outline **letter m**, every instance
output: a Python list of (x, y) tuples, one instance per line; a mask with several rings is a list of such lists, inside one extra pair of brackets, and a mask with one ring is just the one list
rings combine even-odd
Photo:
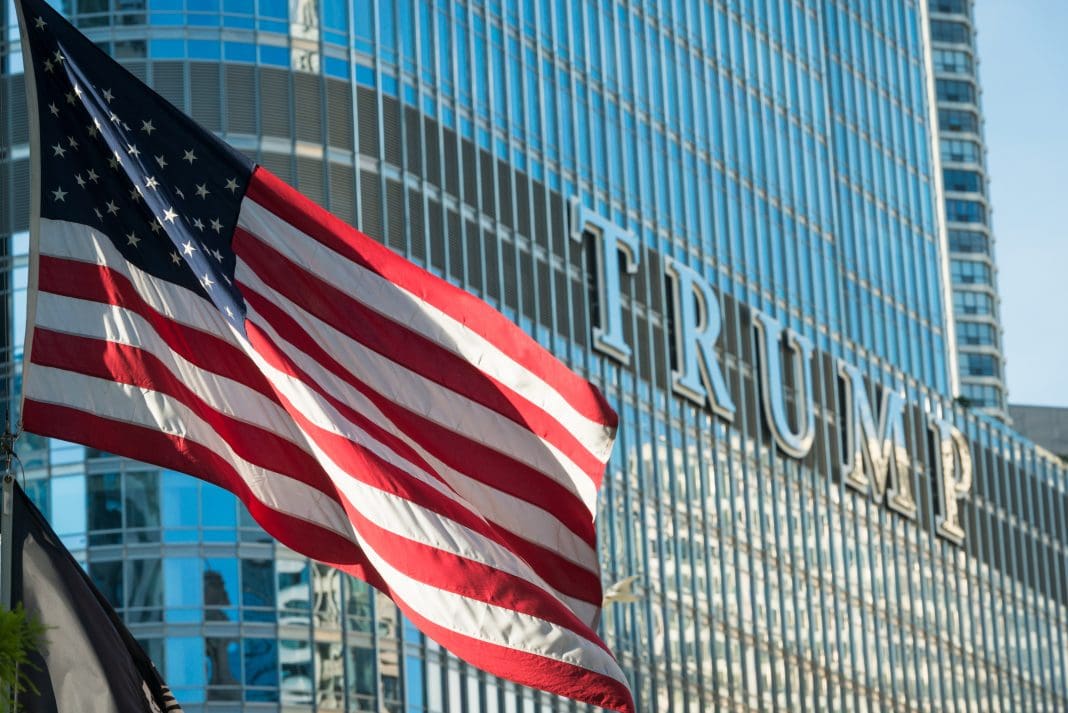
[(912, 480), (910, 456), (905, 442), (904, 419), (904, 396), (900, 392), (888, 389), (884, 390), (877, 426), (862, 375), (856, 367), (839, 360), (838, 367), (845, 407), (841, 417), (845, 449), (841, 471), (843, 480), (852, 488), (870, 495), (875, 502), (881, 502), (885, 494), (888, 507), (910, 518), (916, 517), (916, 504), (912, 494)]

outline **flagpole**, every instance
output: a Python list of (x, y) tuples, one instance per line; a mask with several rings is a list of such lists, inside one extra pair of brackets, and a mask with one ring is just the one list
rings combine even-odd
[(12, 571), (14, 488), (15, 481), (12, 470), (15, 437), (8, 428), (0, 439), (1, 456), (4, 460), (4, 467), (2, 483), (2, 512), (0, 512), (0, 605), (5, 610), (12, 609)]

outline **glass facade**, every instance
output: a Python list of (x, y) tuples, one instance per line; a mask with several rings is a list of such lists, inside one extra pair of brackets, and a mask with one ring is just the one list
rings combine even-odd
[[(971, 37), (970, 26), (944, 14), (947, 0), (635, 2), (454, 2), (446, 0), (73, 0), (59, 4), (78, 25), (177, 106), (312, 198), (401, 253), (490, 301), (564, 360), (599, 383), (622, 417), (619, 439), (606, 476), (598, 523), (606, 585), (633, 577), (633, 601), (606, 606), (602, 632), (629, 674), (641, 711), (837, 709), (1058, 710), (1068, 707), (1068, 482), (1066, 470), (1001, 425), (952, 403), (954, 348), (977, 387), (999, 392), (1000, 356), (982, 340), (998, 336), (985, 189), (976, 105), (943, 100), (973, 67), (972, 52), (940, 37)], [(186, 710), (523, 711), (571, 710), (571, 704), (482, 675), (445, 654), (368, 587), (271, 543), (233, 498), (205, 483), (82, 447), (23, 435), (18, 446), (31, 493), (155, 659)], [(17, 34), (10, 3), (4, 3), (0, 135), (0, 232), (5, 235), (6, 375), (17, 394), (26, 294), (28, 139)], [(846, 474), (850, 389), (842, 364), (854, 369), (873, 406), (902, 395), (902, 431), (912, 454), (904, 474), (919, 506), (911, 519), (848, 486)], [(758, 315), (771, 317), (812, 348), (807, 368), (813, 438), (801, 456), (789, 456), (767, 422)], [(924, 426), (932, 412), (946, 417), (969, 446), (972, 482), (960, 504), (961, 544), (940, 536), (956, 500), (946, 495), (938, 441)], [(628, 232), (618, 264), (605, 259), (575, 216), (588, 214)], [(691, 331), (708, 335), (718, 311), (719, 335), (686, 390)], [(720, 371), (734, 409), (706, 404), (713, 371)], [(803, 403), (804, 379), (798, 367), (786, 370), (786, 404)], [(939, 225), (942, 210), (950, 218), (947, 254)], [(618, 272), (618, 295), (597, 289)], [(617, 328), (620, 348), (606, 349), (604, 335)], [(971, 283), (949, 292), (943, 275)], [(699, 285), (693, 301), (679, 285)]]
[(980, 296), (990, 301), (991, 309), (978, 313), (957, 307), (954, 311), (961, 397), (965, 404), (1002, 420), (1008, 417), (993, 235), (991, 226), (983, 141), (978, 68), (971, 0), (930, 0), (930, 29), (937, 102), (946, 216), (952, 260), (951, 281), (955, 299), (971, 300)]

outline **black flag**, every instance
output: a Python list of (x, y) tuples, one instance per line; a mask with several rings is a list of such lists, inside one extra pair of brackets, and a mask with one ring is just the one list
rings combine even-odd
[(12, 605), (22, 602), (28, 614), (37, 618), (47, 627), (44, 650), (33, 656), (35, 667), (27, 672), (38, 692), (26, 691), (18, 700), (25, 713), (66, 713), (70, 711), (90, 711), (94, 713), (177, 713), (181, 710), (150, 660), (114, 611), (21, 488), (15, 483), (13, 502), (12, 571)]

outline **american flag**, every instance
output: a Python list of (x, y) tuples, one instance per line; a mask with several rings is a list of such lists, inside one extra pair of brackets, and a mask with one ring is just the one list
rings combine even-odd
[(356, 575), (388, 594), (422, 631), (456, 655), (495, 675), (603, 707), (626, 711), (634, 708), (625, 676), (595, 630), (602, 601), (594, 522), (598, 489), (613, 442), (617, 417), (598, 392), (485, 303), (399, 257), (316, 205), (203, 129), (121, 68), (41, 1), (19, 2), (30, 111), (34, 186), (30, 300), (22, 414), (24, 428), (192, 474), (235, 492), (263, 527), (292, 549)]

